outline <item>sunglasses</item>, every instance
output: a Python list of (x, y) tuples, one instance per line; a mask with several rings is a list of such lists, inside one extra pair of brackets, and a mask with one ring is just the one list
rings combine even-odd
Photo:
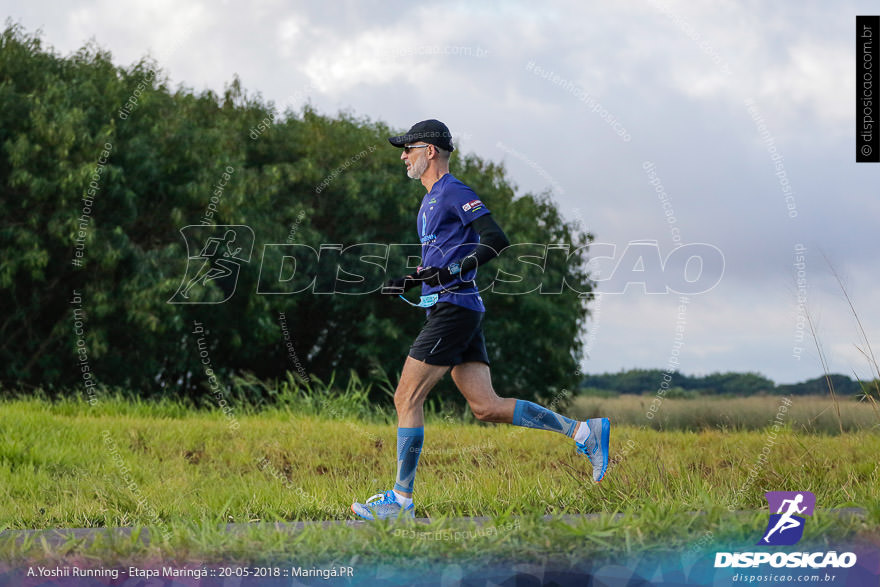
[(410, 153), (412, 149), (425, 148), (429, 146), (428, 144), (422, 144), (424, 145), (420, 145), (406, 146), (404, 148), (404, 152), (408, 154)]

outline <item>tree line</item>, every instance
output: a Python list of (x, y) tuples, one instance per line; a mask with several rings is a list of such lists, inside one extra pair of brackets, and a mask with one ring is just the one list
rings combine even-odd
[(794, 384), (777, 384), (768, 378), (757, 373), (720, 372), (696, 376), (685, 375), (677, 371), (670, 373), (661, 369), (632, 369), (615, 373), (593, 374), (583, 377), (579, 388), (581, 393), (590, 394), (657, 394), (665, 375), (672, 378), (668, 385), (667, 397), (684, 397), (702, 395), (723, 395), (746, 396), (761, 394), (800, 395), (829, 395), (829, 382), (837, 395), (853, 395), (863, 393), (863, 385), (869, 384), (873, 390), (873, 382), (861, 383), (843, 374), (831, 374), (827, 377), (821, 376)]
[[(221, 93), (171, 87), (159, 64), (147, 58), (127, 67), (114, 65), (111, 54), (93, 42), (65, 57), (44, 46), (40, 37), (9, 23), (0, 37), (0, 270), (0, 382), (5, 393), (37, 388), (65, 393), (115, 387), (145, 396), (209, 397), (238, 374), (250, 374), (266, 382), (292, 373), (303, 382), (312, 377), (395, 377), (425, 314), (394, 297), (380, 296), (280, 292), (292, 267), (289, 257), (265, 268), (268, 245), (305, 245), (322, 252), (321, 244), (418, 244), (414, 218), (425, 189), (408, 178), (388, 137), (404, 130), (348, 113), (325, 115), (310, 107), (284, 110), (243, 88), (236, 76)], [(505, 275), (508, 282), (568, 284), (554, 295), (501, 295), (483, 292), (489, 311), (484, 325), (498, 391), (532, 397), (576, 386), (592, 286), (584, 257), (535, 259), (525, 264), (507, 254), (482, 271), (477, 283)], [(593, 238), (584, 228), (563, 218), (549, 194), (519, 194), (499, 163), (454, 152), (450, 169), (485, 201), (513, 243), (564, 243), (583, 252)], [(409, 273), (403, 247), (384, 262), (390, 277)], [(340, 278), (340, 267), (320, 265), (314, 283)]]

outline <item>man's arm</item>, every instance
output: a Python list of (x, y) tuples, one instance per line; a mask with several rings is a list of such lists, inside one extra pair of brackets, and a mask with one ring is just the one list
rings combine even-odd
[(471, 225), (478, 233), (480, 237), (480, 242), (475, 251), (463, 259), (459, 263), (462, 272), (468, 271), (482, 265), (498, 256), (502, 251), (510, 245), (509, 240), (501, 228), (490, 214), (486, 214), (474, 220)]
[(437, 286), (452, 281), (454, 275), (472, 270), (497, 257), (510, 243), (506, 235), (490, 214), (486, 214), (474, 220), (470, 225), (479, 233), (480, 241), (474, 252), (444, 268), (428, 267), (424, 268), (418, 272), (418, 279), (425, 282), (430, 286)]

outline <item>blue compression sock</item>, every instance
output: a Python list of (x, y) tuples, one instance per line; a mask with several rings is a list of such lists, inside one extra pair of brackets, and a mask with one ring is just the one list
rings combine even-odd
[(415, 428), (398, 428), (398, 471), (394, 489), (399, 492), (412, 493), (414, 484), (415, 473), (424, 439), (424, 426)]
[(561, 433), (573, 438), (578, 425), (578, 421), (570, 419), (554, 412), (534, 403), (522, 400), (517, 400), (515, 407), (512, 424), (518, 426), (552, 431)]

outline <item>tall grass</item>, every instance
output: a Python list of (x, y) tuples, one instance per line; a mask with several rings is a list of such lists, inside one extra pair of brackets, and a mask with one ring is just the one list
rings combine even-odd
[(759, 430), (780, 422), (791, 430), (808, 433), (839, 434), (845, 431), (880, 431), (880, 421), (868, 401), (857, 398), (838, 398), (835, 403), (822, 396), (788, 396), (791, 406), (784, 405), (782, 396), (722, 397), (703, 397), (692, 399), (677, 399), (663, 398), (655, 414), (650, 411), (653, 402), (657, 406), (656, 396), (622, 395), (610, 397), (577, 396), (573, 401), (570, 414), (580, 419), (602, 416), (611, 418), (614, 423), (661, 430)]
[[(231, 386), (233, 401), (249, 414), (278, 411), (290, 414), (325, 417), (333, 419), (356, 418), (367, 420), (383, 420), (390, 402), (377, 403), (371, 399), (373, 383), (364, 383), (355, 371), (351, 371), (344, 388), (336, 384), (336, 372), (325, 382), (313, 375), (306, 379), (288, 371), (284, 380), (267, 383), (249, 375), (234, 378)], [(393, 397), (393, 388), (386, 374), (380, 372), (379, 387), (382, 397)]]
[[(243, 522), (302, 519), (342, 519), (350, 517), (349, 503), (389, 488), (396, 474), (396, 427), (387, 423), (289, 414), (277, 410), (239, 417), (234, 430), (222, 413), (194, 412), (179, 418), (98, 412), (54, 413), (40, 402), (0, 402), (0, 526), (19, 528), (124, 526), (197, 519)], [(589, 483), (591, 467), (563, 435), (502, 425), (474, 425), (439, 421), (428, 428), (419, 466), (417, 513), (423, 516), (499, 515), (506, 512), (579, 513), (627, 510), (648, 501), (690, 511), (726, 504), (737, 494), (737, 508), (763, 507), (763, 488), (784, 485), (817, 492), (826, 508), (847, 502), (864, 503), (880, 492), (880, 435), (865, 431), (826, 436), (784, 430), (775, 437), (772, 459), (745, 493), (738, 492), (766, 442), (766, 431), (659, 431), (617, 424), (612, 433), (612, 461), (608, 477), (599, 487)]]
[[(861, 385), (863, 390), (862, 398), (870, 402), (875, 412), (880, 420), (880, 408), (878, 408), (878, 400), (880, 400), (880, 363), (874, 354), (871, 344), (855, 306), (842, 280), (834, 267), (826, 257), (826, 261), (853, 315), (861, 337), (861, 346), (855, 345), (867, 362), (872, 373), (872, 382), (868, 383), (862, 382), (856, 374), (856, 378)], [(823, 365), (826, 363), (824, 356), (821, 356)], [(812, 329), (812, 324), (810, 324), (812, 333), (815, 339), (815, 333)]]
[[(517, 557), (526, 551), (573, 557), (686, 544), (696, 532), (724, 539), (744, 536), (754, 542), (754, 528), (766, 523), (764, 490), (789, 488), (814, 492), (822, 508), (857, 506), (868, 508), (871, 520), (809, 528), (822, 538), (876, 530), (880, 508), (880, 435), (868, 430), (840, 433), (832, 416), (827, 427), (836, 435), (806, 434), (807, 428), (790, 426), (775, 435), (771, 457), (750, 477), (767, 442), (767, 430), (698, 425), (696, 405), (717, 409), (725, 400), (667, 400), (654, 420), (675, 414), (678, 401), (691, 412), (689, 423), (680, 430), (640, 429), (644, 398), (615, 398), (600, 401), (629, 401), (633, 426), (610, 404), (596, 408), (615, 417), (609, 473), (601, 485), (591, 484), (589, 463), (559, 434), (501, 425), (467, 424), (439, 417), (428, 428), (416, 483), (416, 514), (436, 520), (431, 526), (417, 529), (415, 539), (394, 533), (391, 527), (312, 529), (294, 536), (271, 526), (230, 533), (225, 523), (350, 519), (349, 504), (390, 487), (396, 472), (396, 432), (392, 414), (369, 406), (362, 386), (327, 395), (330, 385), (314, 381), (311, 395), (298, 381), (279, 389), (278, 405), (242, 408), (234, 430), (219, 409), (194, 409), (168, 400), (145, 402), (105, 396), (95, 406), (73, 401), (9, 400), (0, 402), (0, 529), (149, 526), (150, 547), (133, 538), (106, 540), (89, 545), (75, 538), (58, 547), (0, 536), (0, 548), (11, 557), (127, 556), (164, 558), (186, 556), (207, 560), (267, 560), (295, 555), (301, 561), (321, 558), (444, 554)], [(489, 533), (465, 529), (462, 539), (443, 539), (450, 519), (463, 516), (490, 516), (497, 531)], [(624, 519), (605, 517), (573, 526), (543, 523), (541, 515), (625, 512)], [(735, 401), (729, 410), (743, 420), (765, 420), (775, 404), (759, 405), (752, 399)], [(727, 510), (760, 510), (760, 517), (734, 518)], [(522, 517), (522, 526), (511, 527), (511, 515)]]
[[(288, 372), (282, 381), (263, 381), (250, 374), (233, 376), (222, 396), (232, 412), (239, 416), (266, 413), (282, 413), (290, 415), (323, 417), (333, 419), (357, 418), (361, 420), (385, 422), (394, 409), (390, 400), (394, 389), (387, 377), (380, 373), (378, 388), (382, 396), (387, 397), (388, 401), (376, 401), (371, 399), (374, 384), (363, 382), (355, 372), (351, 373), (344, 387), (337, 384), (335, 372), (326, 382), (313, 375), (304, 380), (294, 373)], [(197, 414), (208, 414), (221, 411), (218, 399), (207, 390), (201, 398), (189, 396), (177, 398), (167, 396), (144, 398), (121, 389), (99, 385), (96, 389), (97, 400), (92, 406), (81, 392), (64, 393), (57, 390), (50, 394), (41, 389), (13, 392), (4, 389), (5, 400), (0, 398), (0, 406), (21, 402), (31, 405), (36, 410), (61, 416), (74, 416), (83, 415), (181, 419)]]

